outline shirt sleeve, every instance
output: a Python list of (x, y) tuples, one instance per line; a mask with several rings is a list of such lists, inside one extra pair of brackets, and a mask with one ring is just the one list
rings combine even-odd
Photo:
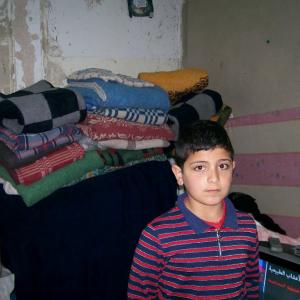
[(257, 232), (256, 233), (255, 238), (255, 242), (252, 248), (247, 266), (246, 273), (246, 288), (247, 292), (246, 299), (259, 299), (259, 276), (260, 278), (259, 269), (259, 246)]
[(161, 273), (163, 266), (163, 253), (160, 242), (158, 238), (154, 229), (150, 226), (145, 228), (140, 237), (137, 247), (136, 247), (130, 272), (128, 284), (128, 291), (127, 293), (128, 299), (153, 299), (157, 298), (158, 290), (158, 283)]

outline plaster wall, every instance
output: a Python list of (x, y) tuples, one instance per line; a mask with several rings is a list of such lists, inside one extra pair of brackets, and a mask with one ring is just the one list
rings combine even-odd
[[(244, 184), (234, 184), (232, 190), (247, 193), (256, 198), (262, 212), (274, 216), (279, 216), (278, 220), (285, 221), (282, 225), (291, 235), (299, 236), (300, 224), (300, 205), (299, 201), (300, 187), (300, 175), (296, 161), (289, 162), (290, 170), (284, 162), (285, 154), (294, 157), (300, 155), (299, 133), (300, 129), (300, 117), (298, 113), (300, 106), (299, 96), (300, 92), (300, 20), (299, 16), (300, 2), (296, 0), (227, 0), (187, 0), (184, 7), (183, 28), (183, 67), (199, 67), (208, 71), (209, 77), (209, 88), (217, 90), (222, 96), (223, 102), (231, 107), (233, 111), (233, 124), (235, 118), (240, 118), (240, 126), (228, 126), (228, 131), (237, 154), (252, 160), (251, 170), (244, 171), (245, 177), (238, 180)], [(268, 171), (271, 176), (278, 179), (275, 184), (268, 184), (258, 181), (263, 171)], [(268, 165), (266, 170), (259, 169), (259, 164), (256, 158), (265, 157), (277, 157)], [(287, 181), (283, 174), (294, 174), (292, 183)], [(282, 167), (276, 169), (277, 164)], [(279, 117), (284, 114), (284, 118)]]
[(127, 1), (121, 0), (21, 0), (1, 0), (0, 5), (0, 42), (0, 90), (4, 92), (10, 92), (29, 85), (43, 78), (58, 86), (63, 85), (67, 75), (76, 70), (89, 67), (97, 67), (111, 70), (115, 72), (135, 76), (141, 71), (171, 70), (181, 67), (182, 52), (181, 21), (183, 0), (154, 0), (154, 17), (129, 17)]

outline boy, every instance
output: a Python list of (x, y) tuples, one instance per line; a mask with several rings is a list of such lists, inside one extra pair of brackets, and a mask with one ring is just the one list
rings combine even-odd
[(171, 167), (179, 186), (184, 186), (186, 192), (180, 196), (174, 208), (150, 222), (142, 233), (136, 249), (131, 269), (128, 287), (128, 299), (259, 299), (258, 243), (255, 222), (248, 214), (237, 211), (226, 197), (230, 189), (235, 163), (233, 159), (234, 153), (230, 140), (224, 128), (213, 121), (200, 121), (184, 129), (175, 146), (176, 153), (175, 158), (176, 163)]

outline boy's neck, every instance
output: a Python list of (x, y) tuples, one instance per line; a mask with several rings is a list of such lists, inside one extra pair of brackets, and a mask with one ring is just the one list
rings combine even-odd
[(195, 215), (199, 218), (204, 221), (213, 222), (217, 222), (221, 220), (224, 214), (225, 203), (224, 200), (219, 204), (214, 206), (201, 205), (200, 203), (192, 203), (187, 197), (184, 201), (186, 207)]

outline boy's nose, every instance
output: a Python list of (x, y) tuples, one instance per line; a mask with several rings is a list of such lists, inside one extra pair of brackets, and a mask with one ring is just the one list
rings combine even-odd
[(219, 175), (217, 169), (213, 168), (209, 171), (208, 176), (208, 182), (213, 183), (217, 182), (219, 179)]

